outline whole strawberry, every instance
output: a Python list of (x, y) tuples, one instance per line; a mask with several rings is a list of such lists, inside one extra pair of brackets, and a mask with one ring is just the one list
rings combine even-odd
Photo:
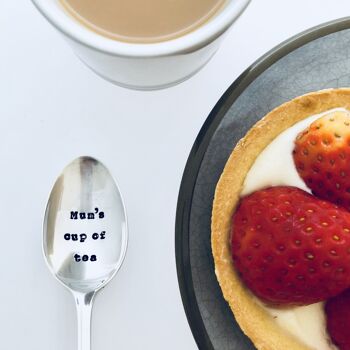
[(348, 112), (344, 111), (335, 111), (327, 114), (313, 122), (308, 128), (299, 134), (295, 141), (295, 147), (293, 151), (293, 156), (296, 167), (299, 174), (306, 184), (316, 196), (343, 206), (350, 211), (350, 116)]
[(264, 301), (275, 304), (294, 305), (306, 305), (327, 299), (340, 293), (350, 286), (350, 213), (345, 210), (329, 202), (321, 200), (297, 188), (281, 186), (258, 191), (242, 199), (233, 217), (231, 245), (233, 262), (242, 279), (252, 292)]
[(350, 350), (350, 331), (349, 333), (350, 325), (350, 289), (348, 289), (340, 295), (330, 299), (326, 303), (325, 308), (327, 320), (327, 329), (330, 336), (334, 344), (337, 345), (340, 350)]

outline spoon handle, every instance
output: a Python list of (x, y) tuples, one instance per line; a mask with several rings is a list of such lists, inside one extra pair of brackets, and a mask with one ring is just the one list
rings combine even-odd
[(77, 312), (78, 328), (78, 350), (91, 350), (91, 315), (93, 299), (94, 299), (95, 292), (90, 293), (86, 294), (83, 293), (73, 292), (75, 299)]

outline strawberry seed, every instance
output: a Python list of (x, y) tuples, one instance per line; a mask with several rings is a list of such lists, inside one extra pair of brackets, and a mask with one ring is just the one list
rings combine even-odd
[(314, 255), (312, 253), (308, 252), (305, 254), (305, 257), (310, 260), (313, 260), (314, 259)]

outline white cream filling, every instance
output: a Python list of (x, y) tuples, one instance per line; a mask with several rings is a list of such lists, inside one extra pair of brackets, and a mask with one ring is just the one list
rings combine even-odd
[[(337, 108), (320, 114), (311, 116), (297, 123), (283, 132), (272, 141), (261, 153), (257, 158), (247, 175), (242, 189), (241, 196), (247, 195), (255, 191), (266, 187), (273, 186), (288, 185), (297, 187), (310, 192), (303, 181), (299, 176), (294, 165), (292, 154), (294, 146), (294, 141), (298, 133), (305, 129), (315, 120), (323, 115), (332, 111), (340, 110), (345, 111), (343, 108)], [(324, 303), (322, 302), (306, 306), (294, 307), (286, 309), (276, 309), (262, 304), (261, 301), (257, 300), (275, 319), (279, 326), (289, 332), (312, 349), (319, 350), (332, 350), (338, 348), (331, 343), (327, 334), (325, 323)]]

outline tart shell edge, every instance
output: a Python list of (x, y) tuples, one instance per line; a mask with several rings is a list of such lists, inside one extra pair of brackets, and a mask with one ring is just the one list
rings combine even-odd
[(309, 350), (310, 348), (282, 329), (255, 299), (247, 288), (243, 284), (233, 266), (230, 245), (231, 218), (239, 201), (243, 184), (246, 176), (258, 156), (265, 148), (271, 142), (282, 132), (307, 117), (324, 112), (331, 109), (341, 107), (350, 110), (350, 88), (323, 90), (306, 94), (298, 97), (277, 107), (256, 123), (238, 143), (232, 152), (225, 166), (216, 188), (213, 204), (211, 230), (211, 243), (215, 266), (215, 272), (223, 294), (243, 332), (250, 338), (258, 350), (278, 350), (282, 349), (297, 350)]

